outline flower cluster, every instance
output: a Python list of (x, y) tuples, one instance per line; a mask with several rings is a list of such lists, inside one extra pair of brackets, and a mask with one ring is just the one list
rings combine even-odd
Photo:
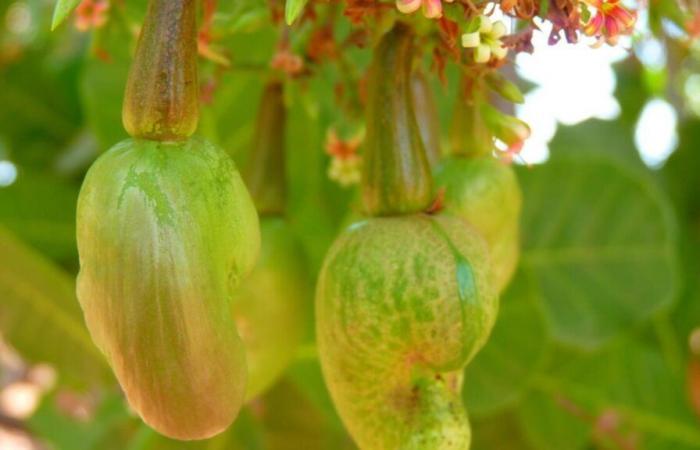
[[(565, 30), (568, 42), (575, 42), (579, 32), (597, 38), (598, 45), (605, 43), (615, 46), (620, 36), (632, 34), (636, 20), (636, 12), (625, 7), (620, 0), (554, 0), (550, 6), (547, 17), (554, 25), (553, 35), (558, 35), (559, 30)], [(501, 39), (505, 36), (506, 28), (502, 21), (492, 22), (488, 16), (481, 15), (466, 25), (467, 30), (462, 36), (462, 47), (474, 49), (474, 60), (479, 63), (486, 63), (494, 59), (503, 59), (508, 51)], [(425, 17), (431, 19), (439, 19), (443, 17), (443, 7), (442, 0), (396, 0), (396, 7), (401, 13), (410, 14), (422, 8)], [(510, 15), (526, 20), (532, 19), (540, 10), (537, 2), (530, 0), (502, 0), (500, 4), (501, 10)], [(553, 45), (559, 39), (555, 36), (549, 40)], [(444, 0), (450, 4), (455, 0)]]
[(110, 5), (107, 0), (84, 0), (76, 7), (75, 25), (78, 30), (83, 32), (102, 27), (108, 21), (108, 13)]
[(621, 35), (628, 35), (632, 33), (636, 20), (636, 13), (629, 10), (618, 0), (585, 0), (584, 5), (594, 8), (595, 12), (583, 26), (583, 31), (586, 35), (596, 37), (601, 45), (604, 41), (610, 45), (615, 45)]
[(344, 187), (348, 187), (359, 183), (361, 179), (361, 170), (362, 160), (357, 151), (361, 142), (361, 137), (357, 136), (348, 140), (341, 140), (334, 129), (330, 129), (327, 134), (325, 146), (327, 154), (331, 156), (331, 163), (328, 172), (329, 178)]
[(290, 76), (294, 76), (300, 74), (304, 68), (304, 63), (302, 58), (297, 54), (293, 53), (288, 46), (284, 46), (276, 51), (270, 63), (270, 67), (276, 70), (278, 70)]
[[(442, 3), (441, 0), (396, 0), (396, 5), (398, 10), (403, 13), (409, 14), (416, 12), (422, 5), (424, 17), (434, 19), (442, 17), (443, 13)], [(448, 2), (452, 2), (455, 0), (445, 0)]]

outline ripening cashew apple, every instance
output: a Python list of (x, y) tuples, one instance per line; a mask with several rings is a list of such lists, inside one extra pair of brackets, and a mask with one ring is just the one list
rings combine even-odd
[(413, 33), (407, 25), (398, 24), (377, 44), (368, 80), (367, 130), (362, 188), (364, 206), (369, 217), (350, 225), (337, 239), (326, 256), (318, 281), (316, 299), (317, 335), (320, 359), (325, 380), (342, 420), (359, 447), (364, 450), (408, 450), (469, 449), (471, 432), (461, 395), (463, 369), (486, 342), (497, 316), (498, 300), (493, 282), (487, 245), (479, 233), (461, 219), (440, 213), (431, 215), (424, 213), (433, 201), (431, 172), (419, 134), (411, 100), (410, 77), (413, 54)]
[(236, 292), (231, 304), (232, 312), (246, 349), (248, 372), (247, 398), (253, 398), (264, 392), (276, 381), (293, 358), (307, 328), (310, 314), (310, 287), (308, 283), (309, 274), (305, 264), (305, 255), (300, 243), (285, 219), (285, 194), (286, 188), (284, 142), (285, 110), (281, 83), (271, 82), (266, 86), (261, 100), (249, 163), (243, 175), (260, 215), (262, 245), (260, 259), (253, 270)]
[(498, 160), (492, 155), (493, 147), (492, 138), (479, 114), (478, 107), (458, 100), (454, 120), (454, 125), (451, 138), (451, 154), (438, 164), (435, 171), (436, 185), (444, 189), (444, 208), (446, 212), (463, 218), (473, 225), (482, 235), (489, 245), (495, 282), (499, 293), (505, 288), (512, 277), (517, 265), (520, 253), (519, 220), (522, 207), (522, 194), (515, 174), (511, 166)]
[(464, 218), (480, 232), (489, 245), (493, 269), (494, 282), (499, 292), (505, 288), (512, 277), (517, 265), (519, 254), (519, 220), (522, 203), (522, 195), (513, 169), (508, 165), (490, 156), (475, 158), (465, 158), (457, 156), (451, 156), (444, 159), (437, 168), (435, 176), (437, 186), (445, 187), (444, 207), (446, 212)]
[(282, 217), (263, 217), (260, 222), (262, 243), (261, 253), (259, 262), (237, 291), (231, 304), (231, 310), (238, 330), (245, 345), (248, 369), (248, 383), (246, 393), (248, 399), (256, 397), (263, 393), (277, 381), (292, 360), (307, 328), (309, 314), (307, 304), (311, 294), (307, 283), (308, 273), (304, 264), (305, 254), (293, 231)]
[(229, 311), (233, 290), (255, 265), (260, 243), (258, 220), (253, 202), (231, 158), (221, 149), (202, 139), (190, 137), (196, 128), (198, 114), (197, 97), (195, 0), (151, 0), (128, 82), (123, 113), (125, 128), (133, 137), (114, 146), (94, 163), (86, 177), (78, 200), (77, 233), (80, 263), (77, 292), (91, 336), (106, 356), (133, 409), (156, 431), (179, 440), (210, 438), (230, 425), (243, 403), (246, 384), (245, 350)]

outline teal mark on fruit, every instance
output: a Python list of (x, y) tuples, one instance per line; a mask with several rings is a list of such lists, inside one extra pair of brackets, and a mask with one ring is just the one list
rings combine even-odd
[[(435, 221), (431, 219), (431, 224), (435, 230), (446, 242), (454, 258), (455, 264), (455, 272), (458, 290), (458, 294), (460, 303), (461, 321), (463, 333), (466, 342), (469, 334), (468, 329), (467, 305), (477, 306), (478, 300), (478, 293), (473, 271), (472, 266), (466, 257), (460, 252), (442, 227)], [(458, 360), (455, 364), (459, 365), (468, 359), (469, 349), (465, 346), (458, 358)]]

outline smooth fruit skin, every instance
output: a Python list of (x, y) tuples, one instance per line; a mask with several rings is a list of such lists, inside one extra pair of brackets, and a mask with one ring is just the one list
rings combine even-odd
[(317, 285), (316, 306), (318, 347), (325, 379), (338, 410), (347, 428), (362, 450), (407, 450), (468, 449), (471, 435), (468, 421), (460, 396), (462, 369), (486, 342), (497, 315), (498, 301), (491, 281), (490, 264), (486, 244), (478, 233), (459, 218), (415, 214), (399, 217), (373, 218), (358, 222), (347, 228), (336, 241), (326, 257)]
[(308, 282), (309, 276), (305, 262), (306, 258), (302, 248), (296, 237), (283, 218), (274, 216), (261, 218), (262, 249), (260, 259), (254, 270), (246, 279), (235, 294), (232, 304), (232, 311), (238, 330), (245, 345), (248, 365), (248, 383), (246, 397), (250, 399), (259, 395), (269, 388), (279, 377), (292, 360), (307, 328), (310, 317), (310, 287)]
[(79, 197), (77, 232), (81, 268), (78, 280), (77, 294), (91, 335), (110, 363), (131, 405), (147, 423), (161, 433), (177, 439), (203, 439), (222, 431), (234, 420), (243, 402), (246, 382), (245, 351), (230, 314), (231, 291), (253, 267), (259, 251), (260, 240), (257, 213), (232, 160), (223, 150), (203, 140), (193, 139), (173, 143), (129, 139), (120, 143), (99, 158), (88, 172)]
[(519, 255), (519, 219), (522, 207), (522, 194), (513, 168), (491, 157), (470, 158), (454, 156), (445, 158), (436, 170), (435, 179), (438, 188), (444, 188), (444, 206), (445, 212), (462, 218), (474, 226), (483, 236), (489, 245), (495, 283), (500, 293), (507, 286), (517, 266)]

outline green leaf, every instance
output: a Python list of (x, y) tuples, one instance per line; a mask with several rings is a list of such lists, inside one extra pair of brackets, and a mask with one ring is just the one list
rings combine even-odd
[[(341, 220), (349, 212), (353, 191), (345, 190), (327, 176), (328, 157), (322, 150), (327, 130), (333, 125), (332, 120), (337, 119), (337, 109), (332, 100), (333, 85), (329, 77), (322, 76), (310, 83), (307, 91), (296, 83), (286, 84), (292, 98), (288, 114), (287, 137), (288, 160), (287, 175), (292, 182), (289, 190), (288, 203), (289, 214), (293, 218), (292, 225), (302, 241), (310, 260), (312, 273), (317, 273), (329, 247), (336, 237)], [(318, 103), (317, 116), (313, 115), (304, 100)]]
[(336, 411), (325, 383), (322, 374), (319, 360), (315, 357), (311, 358), (299, 358), (292, 364), (288, 370), (288, 382), (303, 395), (310, 408), (316, 410), (324, 417), (324, 421), (330, 427), (343, 434), (344, 429), (340, 419)]
[(550, 143), (551, 154), (555, 156), (562, 154), (576, 153), (585, 155), (590, 154), (601, 155), (608, 158), (615, 158), (619, 161), (631, 167), (636, 167), (644, 171), (648, 170), (641, 159), (632, 139), (631, 131), (627, 130), (621, 121), (612, 122), (598, 119), (590, 119), (574, 126), (558, 126), (556, 135)]
[(548, 337), (546, 333), (546, 324), (539, 308), (537, 291), (525, 274), (521, 271), (512, 282), (501, 300), (501, 308), (497, 322), (488, 343), (466, 370), (463, 392), (463, 397), (471, 416), (481, 416), (494, 413), (517, 402), (528, 387), (533, 376), (542, 368), (547, 349)]
[(81, 105), (85, 113), (85, 120), (97, 138), (101, 151), (105, 151), (128, 136), (122, 125), (122, 108), (123, 96), (131, 60), (131, 56), (123, 43), (131, 41), (132, 37), (126, 30), (110, 22), (107, 27), (98, 30), (96, 35), (101, 49), (110, 55), (109, 61), (92, 56), (86, 58), (83, 68), (80, 73), (79, 87)]
[(308, 0), (286, 0), (285, 11), (285, 18), (287, 25), (292, 25), (295, 20), (296, 20), (303, 10)]
[(289, 378), (284, 378), (263, 395), (253, 400), (242, 410), (240, 415), (229, 429), (211, 439), (186, 442), (172, 440), (159, 435), (145, 425), (135, 435), (126, 450), (293, 450), (299, 449), (310, 450), (349, 450), (354, 447), (349, 437), (342, 427), (335, 423), (336, 418), (328, 416), (300, 382), (307, 385), (312, 384), (324, 389), (319, 367), (318, 379), (313, 374), (317, 361), (309, 364), (303, 363), (303, 372), (312, 374), (311, 378), (297, 381)]
[(595, 348), (614, 336), (650, 318), (653, 314), (670, 305), (676, 292), (677, 279), (675, 245), (675, 223), (670, 211), (669, 203), (649, 178), (613, 159), (594, 154), (572, 153), (560, 156), (541, 166), (520, 171), (525, 201), (522, 220), (523, 252), (521, 263), (533, 273), (540, 287), (543, 306), (554, 336), (562, 342), (585, 348)]
[(591, 16), (591, 12), (587, 5), (582, 3), (581, 8), (581, 19), (583, 23), (587, 23), (590, 20)]
[(77, 6), (80, 2), (80, 0), (58, 0), (55, 7), (52, 22), (51, 29), (54, 30), (58, 27)]
[(181, 441), (168, 438), (159, 434), (144, 424), (133, 437), (126, 450), (261, 450), (265, 448), (262, 444), (262, 429), (259, 419), (254, 413), (250, 406), (242, 409), (235, 421), (227, 430), (209, 439), (190, 441)]
[[(465, 22), (464, 27), (464, 33), (471, 33), (476, 32), (480, 29), (481, 23), (480, 15), (469, 19)], [(455, 21), (459, 22), (464, 20), (464, 12), (459, 8), (449, 8), (456, 10), (458, 15), (458, 20)]]
[(541, 392), (531, 392), (517, 412), (522, 430), (528, 442), (536, 449), (583, 450), (590, 437), (591, 425), (582, 418), (576, 417), (576, 410), (571, 408), (570, 403), (562, 396), (557, 397)]
[(214, 24), (216, 35), (230, 35), (248, 33), (270, 26), (270, 20), (269, 16), (270, 12), (268, 4), (263, 0), (240, 0), (236, 2), (219, 3)]
[(682, 265), (684, 277), (684, 284), (671, 316), (672, 322), (670, 327), (671, 331), (676, 337), (676, 342), (679, 348), (687, 350), (689, 337), (693, 330), (700, 326), (700, 279), (698, 275), (700, 271), (700, 235), (697, 230), (686, 230), (681, 243), (681, 251), (683, 259)]
[(700, 184), (692, 181), (700, 170), (700, 154), (697, 150), (700, 145), (700, 120), (690, 120), (683, 123), (679, 128), (679, 145), (677, 149), (670, 157), (664, 166), (662, 172), (665, 186), (679, 214), (689, 225), (694, 227), (694, 223), (700, 216)]
[(76, 256), (75, 221), (75, 206), (78, 194), (78, 188), (49, 176), (31, 172), (21, 171), (16, 182), (7, 187), (0, 187), (0, 223), (24, 240), (48, 256), (64, 261), (72, 261)]
[(53, 70), (48, 70), (46, 65), (52, 53), (27, 52), (21, 53), (27, 56), (13, 64), (6, 65), (0, 78), (0, 89), (3, 107), (0, 111), (1, 135), (9, 151), (9, 156), (12, 161), (22, 167), (44, 170), (54, 162), (56, 157), (79, 130), (81, 116), (79, 107), (75, 101), (76, 80), (75, 75), (77, 71), (71, 64), (55, 65)]
[(464, 10), (460, 7), (456, 5), (443, 4), (443, 12), (445, 18), (458, 23), (464, 23), (463, 33), (467, 33), (472, 32), (478, 30), (479, 25), (478, 21), (471, 19), (465, 22), (464, 21)]
[(38, 409), (28, 421), (28, 427), (34, 435), (48, 440), (53, 450), (124, 450), (124, 431), (128, 431), (137, 423), (133, 415), (129, 412), (124, 398), (120, 391), (115, 390), (107, 393), (104, 397), (100, 399), (100, 403), (88, 421), (69, 416), (66, 412), (57, 407), (58, 397), (55, 393), (44, 398)]
[(472, 421), (473, 438), (471, 450), (499, 450), (503, 449), (512, 450), (538, 450), (529, 445), (523, 434), (522, 429), (517, 420), (517, 416), (511, 411), (507, 413), (490, 416), (487, 418), (477, 418)]
[(315, 450), (335, 449), (340, 450), (349, 450), (355, 447), (347, 434), (342, 428), (336, 427), (334, 422), (322, 411), (298, 384), (288, 379), (284, 379), (274, 387), (260, 399), (260, 406), (265, 412), (262, 418), (265, 436), (265, 449), (276, 450), (294, 450), (298, 449)]
[[(684, 391), (684, 380), (667, 366), (661, 354), (655, 349), (631, 340), (621, 340), (599, 352), (586, 354), (573, 360), (566, 368), (554, 376), (541, 377), (536, 382), (539, 392), (533, 396), (541, 406), (547, 404), (549, 408), (524, 408), (521, 412), (521, 420), (531, 436), (553, 433), (560, 429), (584, 427), (591, 430), (602, 417), (614, 418), (615, 428), (619, 436), (629, 432), (643, 442), (645, 449), (662, 449), (687, 450), (700, 448), (700, 429), (697, 425), (697, 420), (689, 408)], [(553, 419), (552, 411), (559, 409), (559, 419)], [(598, 433), (597, 440), (606, 439)], [(570, 448), (557, 445), (551, 448)], [(553, 442), (550, 435), (546, 440)], [(568, 434), (579, 436), (578, 432)]]
[(92, 341), (83, 322), (82, 313), (76, 300), (73, 280), (67, 274), (21, 242), (5, 229), (0, 226), (0, 324), (0, 332), (24, 357), (34, 362), (45, 362), (53, 365), (66, 382), (78, 386), (93, 385), (107, 379), (109, 371), (104, 358)]

